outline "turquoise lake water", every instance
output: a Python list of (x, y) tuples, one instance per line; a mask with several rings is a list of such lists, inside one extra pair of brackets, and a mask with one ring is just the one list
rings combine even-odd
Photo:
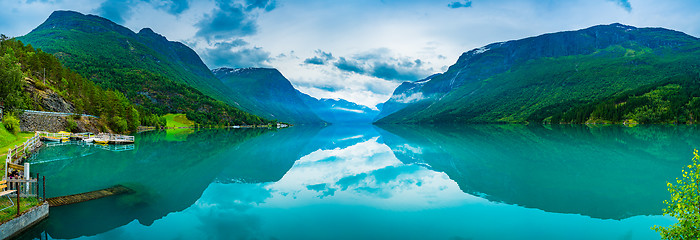
[(246, 129), (138, 133), (133, 150), (116, 152), (90, 146), (72, 145), (44, 147), (32, 160), (31, 170), (47, 177), (47, 196), (51, 197), (97, 190), (120, 184), (133, 189), (133, 193), (50, 209), (50, 218), (23, 235), (26, 239), (431, 239), (660, 239), (650, 226), (672, 224), (674, 219), (662, 216), (663, 200), (669, 197), (665, 184), (679, 176), (682, 168), (691, 161), (693, 148), (700, 148), (700, 128), (689, 126), (568, 126), (474, 125), (455, 127), (383, 126), (294, 127), (278, 130)]

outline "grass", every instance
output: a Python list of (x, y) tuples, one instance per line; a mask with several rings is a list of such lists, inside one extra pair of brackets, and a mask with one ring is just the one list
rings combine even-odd
[(31, 132), (21, 132), (16, 135), (14, 135), (6, 130), (0, 122), (0, 157), (4, 157), (7, 153), (8, 150), (16, 145), (19, 145), (23, 143), (28, 139), (35, 135)]
[(186, 114), (168, 114), (163, 117), (165, 117), (167, 122), (166, 127), (178, 128), (181, 127), (190, 127), (194, 126), (194, 122), (190, 120), (189, 121), (185, 115)]
[[(3, 223), (12, 219), (17, 216), (17, 211), (16, 198), (12, 198), (12, 200), (16, 205), (1, 211), (0, 212), (0, 223)], [(27, 198), (20, 198), (20, 212), (24, 212), (28, 210), (33, 207), (38, 206), (40, 203), (37, 198), (31, 197)], [(9, 206), (10, 204), (6, 197), (1, 197), (0, 201), (2, 208)]]

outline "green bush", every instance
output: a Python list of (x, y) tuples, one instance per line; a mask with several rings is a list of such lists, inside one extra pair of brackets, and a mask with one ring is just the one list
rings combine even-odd
[(68, 117), (67, 119), (66, 117), (67, 125), (66, 127), (69, 132), (75, 132), (73, 131), (77, 130), (77, 124), (75, 120), (73, 120), (73, 118)]
[(700, 155), (698, 155), (698, 150), (695, 150), (691, 165), (687, 165), (687, 169), (682, 170), (682, 178), (677, 178), (675, 183), (667, 182), (668, 190), (671, 194), (671, 199), (663, 202), (668, 206), (663, 211), (663, 215), (667, 215), (676, 218), (678, 222), (668, 227), (655, 226), (651, 228), (660, 233), (662, 239), (700, 239), (700, 209), (698, 206), (700, 203), (700, 185), (697, 184), (700, 179)]
[(127, 131), (128, 129), (128, 125), (126, 120), (120, 117), (116, 116), (110, 119), (110, 123), (109, 124), (112, 129), (114, 131), (122, 133)]
[(10, 132), (14, 134), (15, 134), (19, 133), (20, 129), (20, 122), (18, 118), (13, 115), (5, 115), (2, 121), (5, 128)]

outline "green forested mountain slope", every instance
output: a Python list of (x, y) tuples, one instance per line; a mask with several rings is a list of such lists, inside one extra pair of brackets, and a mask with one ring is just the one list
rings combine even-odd
[(421, 81), (404, 83), (384, 106), (396, 106), (381, 113), (378, 123), (457, 123), (480, 122), (545, 122), (564, 123), (603, 122), (696, 122), (696, 106), (700, 105), (700, 93), (694, 89), (700, 89), (700, 40), (680, 32), (658, 28), (638, 28), (617, 24), (590, 27), (582, 30), (549, 34), (520, 40), (492, 44), (464, 53), (454, 65), (446, 72)]
[(187, 117), (201, 124), (213, 124), (242, 123), (253, 124), (265, 122), (261, 118), (246, 113), (232, 106), (237, 104), (229, 97), (231, 93), (226, 91), (226, 87), (214, 76), (193, 50), (178, 42), (172, 42), (146, 28), (137, 33), (101, 17), (69, 11), (56, 11), (42, 24), (28, 34), (17, 39), (58, 57), (62, 63), (105, 88), (118, 90), (126, 95), (130, 100), (151, 112), (161, 115), (167, 113), (187, 113)]
[(250, 112), (269, 119), (276, 119), (281, 121), (299, 124), (307, 123), (314, 124), (323, 122), (301, 99), (298, 92), (293, 86), (277, 69), (265, 68), (240, 68), (236, 69), (228, 68), (221, 68), (212, 70), (216, 77), (220, 79), (230, 90), (234, 92), (235, 101), (239, 103), (242, 108)]
[(23, 44), (17, 40), (5, 38), (4, 34), (0, 38), (0, 107), (4, 108), (5, 114), (14, 114), (20, 110), (36, 110), (60, 112), (70, 112), (82, 114), (88, 114), (101, 117), (100, 123), (118, 132), (135, 131), (139, 125), (154, 125), (161, 124), (157, 116), (146, 112), (139, 112), (126, 98), (122, 93), (103, 89), (76, 73), (66, 68), (52, 55)]

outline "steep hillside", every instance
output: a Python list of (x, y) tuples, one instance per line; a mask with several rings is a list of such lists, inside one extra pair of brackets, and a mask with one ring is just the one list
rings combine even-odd
[[(384, 108), (377, 123), (449, 123), (494, 122), (587, 122), (593, 121), (622, 122), (694, 122), (692, 101), (700, 94), (690, 90), (699, 88), (697, 79), (700, 72), (700, 41), (696, 38), (677, 31), (658, 28), (638, 28), (617, 24), (596, 26), (576, 31), (554, 33), (518, 40), (491, 44), (462, 54), (458, 61), (445, 72), (422, 81), (403, 84), (385, 105), (394, 108)], [(649, 97), (653, 89), (675, 83), (680, 86), (683, 98), (672, 103), (666, 98), (655, 101)], [(603, 114), (593, 115), (592, 109), (605, 102), (630, 108), (621, 111), (617, 120)], [(673, 106), (673, 113), (650, 121), (647, 114), (656, 114), (646, 109), (663, 109), (659, 102)], [(645, 98), (644, 103), (627, 105), (627, 99), (636, 97)], [(562, 116), (571, 111), (567, 118)]]
[(220, 68), (213, 70), (214, 75), (222, 81), (230, 90), (234, 92), (235, 101), (245, 110), (269, 119), (275, 119), (281, 121), (299, 124), (310, 123), (321, 123), (323, 122), (302, 100), (298, 94), (298, 92), (286, 78), (277, 69), (261, 68), (243, 68), (239, 69), (225, 68)]
[[(36, 110), (88, 114), (101, 117), (100, 123), (103, 127), (102, 131), (107, 131), (106, 126), (117, 132), (135, 131), (139, 125), (149, 125), (154, 126), (160, 124), (159, 118), (150, 113), (139, 113), (131, 103), (121, 93), (103, 89), (76, 73), (62, 66), (60, 62), (52, 55), (25, 45), (13, 39), (6, 39), (3, 34), (0, 38), (0, 108), (4, 109), (5, 114), (17, 114), (22, 110)], [(78, 128), (68, 130), (85, 131), (93, 131), (96, 127), (90, 129)], [(83, 125), (77, 123), (77, 127)]]
[(237, 105), (230, 97), (231, 93), (209, 70), (194, 51), (181, 43), (171, 41), (147, 28), (135, 33), (126, 28), (101, 17), (69, 11), (56, 11), (43, 23), (28, 34), (17, 39), (58, 57), (62, 63), (105, 88), (118, 90), (123, 93), (133, 102), (143, 107), (146, 111), (162, 115), (169, 113), (186, 113), (188, 118), (203, 124), (247, 123), (252, 124), (265, 122), (264, 120), (246, 113), (226, 104)]
[(371, 123), (380, 111), (374, 110), (368, 107), (347, 101), (343, 99), (325, 99), (327, 98), (317, 99), (303, 93), (299, 92), (299, 94), (304, 102), (324, 121), (336, 124), (348, 124)]

